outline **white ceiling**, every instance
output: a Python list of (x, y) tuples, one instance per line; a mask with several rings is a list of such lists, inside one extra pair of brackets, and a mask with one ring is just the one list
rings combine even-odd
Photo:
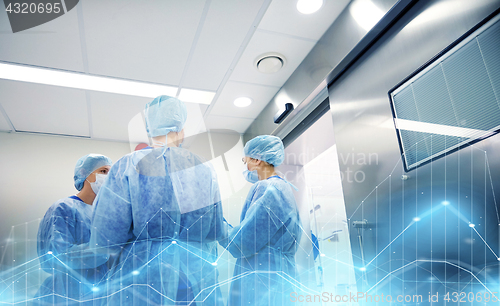
[[(200, 0), (178, 1), (153, 0), (143, 1), (121, 0), (88, 0), (79, 2), (76, 8), (50, 22), (31, 29), (13, 34), (5, 11), (0, 12), (0, 61), (24, 64), (162, 84), (185, 88), (213, 91), (216, 95), (210, 107), (200, 107), (204, 114), (206, 129), (230, 129), (243, 133), (283, 85), (348, 3), (350, 0), (326, 0), (321, 10), (311, 15), (300, 14), (296, 9), (296, 0)], [(4, 110), (0, 115), (0, 130), (10, 130), (10, 120), (15, 130), (91, 137), (97, 139), (129, 141), (128, 126), (132, 118), (139, 113), (150, 99), (138, 97), (73, 89), (4, 80), (0, 80), (0, 105)], [(254, 67), (255, 57), (268, 52), (277, 52), (286, 56), (286, 65), (276, 74), (262, 74)], [(233, 106), (233, 99), (246, 95), (255, 101), (252, 105), (243, 109)]]

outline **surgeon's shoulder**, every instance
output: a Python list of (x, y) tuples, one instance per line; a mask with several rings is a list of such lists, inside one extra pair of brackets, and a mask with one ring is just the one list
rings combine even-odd
[(214, 169), (210, 161), (208, 161), (203, 157), (183, 148), (173, 148), (174, 152), (182, 156), (187, 160), (189, 160), (192, 165), (203, 165), (210, 169), (214, 171)]
[(125, 155), (116, 162), (118, 165), (118, 163), (123, 164), (128, 164), (130, 163), (135, 165), (136, 164), (143, 158), (154, 151), (151, 147), (150, 149), (146, 149), (135, 151)]
[(50, 217), (61, 215), (67, 216), (68, 215), (73, 214), (76, 208), (75, 207), (78, 203), (75, 202), (78, 200), (75, 200), (69, 197), (61, 199), (60, 199), (55, 202), (50, 206), (45, 215), (45, 218)]
[(265, 180), (261, 180), (254, 184), (256, 188), (256, 190), (267, 190), (271, 189), (280, 193), (286, 193), (290, 191), (291, 192), (290, 186), (287, 182), (280, 178), (274, 177)]
[(81, 204), (81, 201), (74, 199), (70, 197), (68, 197), (60, 199), (52, 204), (52, 206), (56, 207), (69, 208), (74, 208), (80, 202)]
[(257, 196), (262, 194), (271, 189), (275, 189), (275, 185), (274, 183), (268, 180), (259, 180), (259, 181), (255, 183), (252, 187), (251, 191), (257, 195)]
[(119, 173), (125, 173), (127, 169), (132, 168), (132, 169), (146, 156), (152, 152), (152, 149), (142, 149), (144, 150), (135, 151), (130, 153), (123, 156), (114, 163), (110, 171), (114, 173), (114, 174)]
[(170, 149), (176, 154), (182, 156), (187, 159), (192, 160), (193, 162), (200, 163), (204, 163), (208, 161), (204, 158), (186, 149), (174, 147)]
[(283, 186), (288, 185), (283, 179), (276, 177), (271, 177), (265, 180), (259, 180), (256, 184), (261, 185), (259, 186), (272, 187), (280, 188)]

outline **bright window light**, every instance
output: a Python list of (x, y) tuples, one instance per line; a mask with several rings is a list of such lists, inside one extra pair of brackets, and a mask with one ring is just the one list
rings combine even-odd
[(317, 11), (321, 8), (323, 4), (323, 0), (299, 0), (297, 3), (297, 9), (300, 13), (305, 14), (311, 14)]
[(0, 78), (3, 79), (49, 85), (65, 87), (88, 90), (112, 93), (153, 98), (162, 95), (166, 95), (175, 96), (177, 91), (176, 87), (146, 83), (102, 77), (70, 72), (31, 67), (0, 63)]
[(233, 102), (235, 106), (243, 108), (248, 106), (252, 103), (252, 99), (251, 99), (247, 97), (242, 97), (235, 99), (234, 102)]
[(413, 131), (418, 132), (425, 133), (429, 133), (441, 135), (459, 137), (476, 139), (481, 138), (488, 136), (494, 132), (460, 127), (454, 126), (437, 124), (397, 118), (395, 120), (397, 128), (401, 130)]
[(215, 95), (215, 92), (203, 91), (191, 89), (187, 89), (183, 88), (181, 90), (178, 98), (182, 101), (185, 102), (197, 103), (201, 104), (205, 104), (209, 105), (212, 101)]
[(368, 31), (384, 16), (384, 12), (380, 9), (370, 0), (356, 0), (351, 4), (349, 9), (351, 14), (358, 24), (364, 29)]

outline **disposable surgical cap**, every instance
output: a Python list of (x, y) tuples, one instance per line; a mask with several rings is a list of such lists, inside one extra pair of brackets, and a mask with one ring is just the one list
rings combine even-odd
[(74, 172), (74, 184), (77, 190), (81, 190), (83, 188), (85, 179), (93, 172), (97, 169), (103, 166), (112, 166), (112, 162), (111, 159), (103, 155), (97, 154), (89, 154), (82, 157), (77, 161)]
[(254, 138), (247, 142), (244, 148), (244, 152), (245, 156), (264, 161), (275, 166), (279, 166), (284, 160), (284, 147), (282, 142), (279, 137), (268, 135), (262, 135)]
[(145, 109), (145, 117), (147, 133), (152, 137), (166, 135), (170, 132), (179, 132), (182, 130), (187, 118), (187, 110), (185, 104), (181, 101), (173, 97), (164, 95), (156, 97), (153, 101), (146, 104)]

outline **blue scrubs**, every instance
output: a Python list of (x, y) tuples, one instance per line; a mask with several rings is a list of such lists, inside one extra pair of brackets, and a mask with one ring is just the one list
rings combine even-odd
[(184, 301), (193, 301), (192, 305), (221, 305), (222, 299), (217, 283), (218, 274), (215, 264), (217, 257), (217, 241), (227, 237), (227, 227), (224, 223), (216, 174), (212, 167), (194, 154), (184, 149), (174, 147), (140, 150), (127, 155), (114, 164), (96, 199), (90, 245), (109, 253), (115, 254), (116, 259), (108, 277), (107, 284), (103, 288), (106, 299), (102, 302), (111, 305), (188, 305)]
[(94, 252), (89, 252), (86, 248), (90, 239), (90, 227), (93, 207), (85, 203), (75, 195), (56, 202), (49, 208), (39, 226), (38, 234), (37, 249), (42, 269), (51, 275), (43, 283), (35, 296), (33, 305), (85, 305), (81, 301), (91, 301), (93, 296), (93, 284), (97, 283), (103, 278), (107, 271), (107, 256), (95, 256)]
[(290, 185), (277, 175), (255, 183), (250, 190), (244, 205), (240, 220), (240, 225), (232, 229), (228, 239), (229, 243), (227, 247), (230, 252), (237, 260), (234, 271), (234, 276), (231, 286), (229, 302), (229, 306), (244, 305), (290, 305), (290, 292), (297, 291), (293, 285), (297, 277), (295, 262), (295, 256), (302, 231), (298, 210)]

